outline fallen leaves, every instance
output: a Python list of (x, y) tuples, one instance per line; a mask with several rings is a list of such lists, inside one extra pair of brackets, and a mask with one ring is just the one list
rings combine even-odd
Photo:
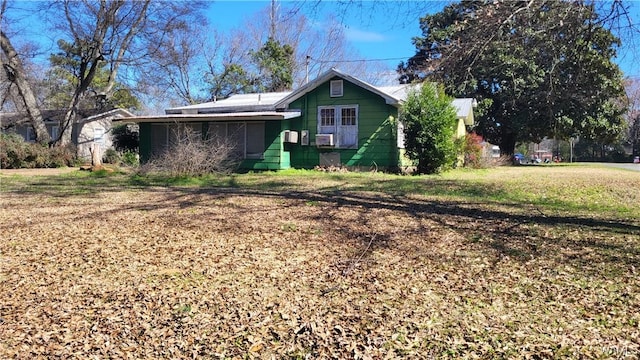
[(341, 202), (334, 194), (310, 193), (307, 198), (274, 192), (213, 191), (158, 187), (139, 190), (116, 189), (51, 201), (50, 195), (36, 193), (4, 193), (0, 225), (0, 358), (200, 358), (410, 358), (609, 357), (633, 357), (639, 354), (640, 282), (633, 273), (640, 258), (640, 237), (637, 230), (608, 229), (603, 226), (540, 223), (512, 223), (521, 214), (516, 208), (438, 201), (417, 196), (401, 199), (380, 193), (345, 192)]

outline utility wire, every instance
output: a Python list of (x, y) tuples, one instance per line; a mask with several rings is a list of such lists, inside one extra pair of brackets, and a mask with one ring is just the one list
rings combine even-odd
[(345, 60), (318, 60), (310, 57), (310, 59), (317, 63), (321, 64), (326, 63), (343, 63), (364, 62), (384, 61), (399, 60), (404, 60), (408, 59), (413, 56), (412, 54), (412, 56), (402, 57), (390, 58), (368, 59)]

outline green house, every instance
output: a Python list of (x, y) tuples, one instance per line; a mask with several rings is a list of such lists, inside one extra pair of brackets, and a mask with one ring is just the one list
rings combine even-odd
[[(223, 100), (188, 106), (167, 109), (165, 115), (136, 117), (132, 120), (140, 124), (140, 155), (143, 162), (163, 151), (169, 151), (180, 129), (188, 128), (206, 138), (212, 136), (231, 140), (242, 159), (241, 168), (252, 170), (274, 170), (292, 168), (313, 168), (317, 166), (344, 166), (360, 169), (397, 169), (410, 164), (403, 155), (404, 142), (402, 124), (398, 122), (398, 110), (413, 86), (409, 85), (377, 87), (335, 69), (331, 69), (314, 80), (291, 92), (234, 95)], [(455, 99), (454, 104), (458, 110), (459, 126), (464, 136), (465, 125), (473, 125), (472, 99)]]

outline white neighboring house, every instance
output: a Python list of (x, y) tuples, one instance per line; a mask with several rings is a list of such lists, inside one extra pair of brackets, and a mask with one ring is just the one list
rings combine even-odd
[[(113, 148), (113, 140), (111, 134), (112, 124), (113, 120), (134, 117), (134, 114), (124, 109), (117, 108), (109, 111), (99, 113), (81, 118), (73, 125), (72, 134), (72, 142), (77, 148), (77, 156), (84, 160), (91, 161), (91, 148), (99, 146), (102, 154), (108, 149)], [(35, 134), (31, 126), (23, 113), (0, 113), (0, 131), (3, 133), (13, 133), (21, 135), (27, 142), (35, 142)], [(57, 139), (60, 134), (60, 124), (61, 120), (64, 115), (64, 111), (54, 110), (43, 110), (42, 113), (46, 127), (52, 139)]]

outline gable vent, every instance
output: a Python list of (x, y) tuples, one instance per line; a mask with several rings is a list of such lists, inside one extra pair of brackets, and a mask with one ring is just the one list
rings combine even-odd
[(330, 97), (339, 97), (343, 96), (343, 81), (341, 80), (332, 80), (330, 83)]

